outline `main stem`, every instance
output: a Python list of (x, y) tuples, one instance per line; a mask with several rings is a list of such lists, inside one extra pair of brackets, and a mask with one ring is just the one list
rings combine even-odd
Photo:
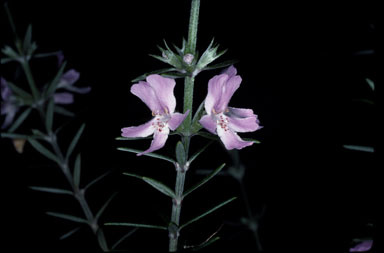
[[(182, 141), (185, 151), (185, 161), (177, 161), (176, 168), (177, 176), (176, 174), (175, 193), (176, 196), (173, 200), (172, 206), (171, 223), (169, 227), (169, 252), (176, 252), (178, 249), (178, 241), (179, 235), (180, 217), (183, 197), (184, 185), (187, 171), (189, 166), (188, 162), (188, 158), (190, 139), (190, 133), (192, 118), (193, 96), (194, 84), (195, 76), (185, 77), (184, 86), (184, 112), (189, 111), (189, 113), (183, 123), (182, 127), (184, 136), (183, 135)], [(186, 50), (185, 54), (191, 54), (195, 56), (196, 52), (197, 31), (200, 5), (200, 0), (192, 0), (189, 24), (188, 39)]]

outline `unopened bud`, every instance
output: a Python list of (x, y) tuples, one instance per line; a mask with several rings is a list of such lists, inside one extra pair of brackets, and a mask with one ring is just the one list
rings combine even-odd
[(194, 55), (190, 54), (186, 54), (185, 56), (184, 54), (183, 61), (189, 65), (191, 64), (194, 58)]

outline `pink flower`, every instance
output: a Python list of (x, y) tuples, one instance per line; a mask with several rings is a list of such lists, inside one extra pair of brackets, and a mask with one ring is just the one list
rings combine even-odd
[(237, 134), (237, 132), (252, 132), (261, 128), (258, 120), (252, 109), (248, 109), (228, 107), (229, 102), (234, 93), (239, 87), (242, 80), (240, 76), (236, 75), (237, 71), (235, 67), (231, 66), (220, 75), (215, 76), (208, 82), (208, 93), (205, 100), (205, 108), (207, 115), (203, 116), (199, 122), (205, 128), (210, 132), (218, 135), (225, 146), (227, 150), (236, 149), (241, 149), (254, 143), (251, 141), (243, 141)]
[[(73, 69), (71, 69), (62, 75), (62, 76), (57, 86), (57, 89), (65, 89), (65, 90), (81, 94), (84, 94), (90, 92), (91, 88), (92, 87), (77, 87), (73, 85), (78, 81), (78, 80), (80, 76), (79, 72)], [(54, 94), (54, 99), (55, 103), (60, 104), (72, 104), (74, 100), (73, 95), (72, 93), (68, 92), (59, 92)]]
[(372, 246), (373, 242), (373, 240), (365, 240), (361, 242), (352, 248), (350, 248), (349, 252), (365, 252), (370, 250)]
[(132, 127), (127, 127), (122, 129), (122, 137), (146, 137), (153, 134), (153, 139), (149, 149), (141, 153), (137, 154), (138, 156), (158, 150), (164, 146), (169, 134), (170, 130), (176, 130), (179, 125), (180, 125), (187, 115), (189, 111), (183, 114), (174, 112), (176, 105), (176, 99), (173, 93), (175, 82), (173, 79), (163, 77), (159, 75), (150, 75), (146, 78), (146, 82), (142, 81), (131, 86), (131, 93), (140, 98), (152, 111), (153, 119), (143, 125)]
[(1, 125), (1, 129), (5, 129), (11, 125), (13, 121), (15, 116), (19, 109), (19, 105), (17, 104), (17, 100), (13, 93), (9, 87), (6, 80), (2, 77), (0, 77), (1, 79), (1, 96), (2, 100), (1, 105), (1, 115), (5, 115), (5, 118), (3, 124)]

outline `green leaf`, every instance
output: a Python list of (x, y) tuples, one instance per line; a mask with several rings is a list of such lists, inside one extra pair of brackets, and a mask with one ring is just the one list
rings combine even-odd
[(218, 136), (207, 132), (198, 132), (194, 135), (197, 135), (203, 137), (207, 139), (214, 140), (220, 140)]
[(118, 193), (114, 193), (105, 203), (100, 209), (96, 215), (95, 218), (96, 222), (99, 219), (109, 204), (117, 194)]
[(234, 197), (232, 198), (227, 200), (216, 206), (200, 215), (193, 219), (180, 226), (180, 230), (185, 227), (199, 220), (209, 214), (215, 211), (220, 208), (236, 199), (236, 197)]
[(214, 142), (212, 141), (211, 141), (202, 148), (194, 154), (191, 157), (189, 161), (189, 163), (191, 163), (204, 151)]
[(61, 65), (59, 70), (56, 75), (53, 79), (48, 87), (47, 92), (47, 96), (51, 96), (54, 93), (61, 78), (66, 65), (66, 62), (62, 62), (64, 63)]
[(1, 137), (3, 138), (18, 139), (26, 139), (30, 138), (30, 136), (21, 134), (10, 133), (6, 132), (7, 133), (1, 133)]
[(88, 224), (88, 221), (82, 218), (66, 214), (53, 212), (46, 212), (46, 214), (51, 216), (63, 219), (68, 220), (79, 223), (83, 223)]
[(96, 232), (99, 245), (103, 251), (104, 252), (109, 252), (108, 246), (106, 241), (104, 233), (102, 229), (98, 229), (97, 232)]
[(12, 91), (12, 92), (21, 97), (27, 99), (31, 99), (29, 100), (33, 99), (31, 95), (27, 92), (21, 88), (11, 82), (7, 81), (8, 88), (9, 87)]
[(84, 187), (84, 191), (85, 191), (93, 185), (108, 175), (110, 172), (107, 172), (103, 174), (95, 179), (89, 183)]
[(29, 188), (36, 191), (47, 192), (47, 193), (60, 194), (73, 195), (73, 192), (69, 191), (69, 190), (54, 188), (46, 187), (30, 186)]
[[(166, 156), (154, 153), (147, 153), (142, 155), (147, 156), (159, 159), (165, 160), (174, 164), (175, 164), (175, 160)], [(128, 148), (119, 147), (121, 148), (117, 148), (118, 150), (123, 151), (130, 152), (138, 154), (143, 152), (143, 150), (140, 150)]]
[(54, 154), (38, 142), (38, 141), (31, 138), (28, 138), (28, 141), (36, 150), (49, 159), (50, 159), (56, 162), (56, 163), (60, 163), (60, 162), (56, 156), (55, 154)]
[(143, 177), (135, 174), (129, 173), (122, 173), (125, 175), (138, 178), (143, 180), (143, 181), (147, 183), (159, 191), (168, 196), (172, 198), (175, 198), (176, 196), (173, 190), (172, 190), (167, 186), (160, 182), (154, 179), (146, 177)]
[(149, 228), (156, 229), (167, 230), (167, 227), (163, 226), (153, 225), (145, 224), (129, 223), (125, 223), (109, 222), (111, 223), (106, 223), (103, 225), (110, 226), (125, 226), (141, 228)]
[(375, 89), (375, 84), (371, 79), (367, 78), (365, 78), (365, 79), (369, 86), (374, 92)]
[(205, 242), (201, 244), (196, 247), (193, 248), (192, 251), (198, 251), (206, 247), (219, 240), (221, 238), (219, 237), (214, 237)]
[(197, 189), (206, 183), (216, 175), (224, 168), (226, 164), (224, 163), (211, 173), (207, 176), (201, 181), (192, 187), (184, 193), (183, 198), (184, 198), (195, 190)]
[(24, 51), (24, 53), (26, 53), (30, 50), (32, 39), (32, 26), (30, 23), (29, 25), (26, 32), (24, 39), (23, 47)]
[(129, 237), (139, 229), (137, 227), (133, 229), (129, 232), (123, 236), (117, 241), (112, 245), (111, 249), (116, 249), (116, 247)]
[(74, 178), (74, 183), (76, 187), (77, 185), (78, 189), (80, 184), (81, 170), (81, 156), (82, 155), (78, 154), (75, 161), (74, 172), (73, 176)]
[(344, 145), (342, 146), (346, 149), (358, 151), (367, 152), (373, 153), (375, 151), (374, 148), (375, 147), (367, 146), (350, 145)]
[(78, 227), (74, 229), (61, 236), (61, 237), (58, 239), (63, 240), (69, 237), (78, 231), (81, 227)]
[(76, 146), (78, 142), (85, 127), (85, 124), (82, 124), (76, 134), (69, 146), (68, 151), (67, 149), (67, 153), (66, 155), (67, 159), (69, 158)]
[(46, 127), (48, 130), (48, 131), (52, 130), (54, 114), (54, 108), (55, 106), (53, 98), (52, 97), (48, 103), (46, 117)]
[(193, 117), (191, 129), (191, 132), (194, 133), (198, 132), (198, 131), (203, 128), (199, 122), (200, 118), (201, 119), (205, 112), (205, 110), (204, 106), (205, 100), (203, 100), (201, 104), (199, 106), (196, 112)]
[(167, 72), (176, 71), (176, 69), (174, 68), (163, 68), (165, 69), (161, 69), (146, 73), (142, 75), (137, 77), (130, 82), (136, 82), (140, 81), (145, 80), (147, 76), (154, 74), (161, 74)]
[(235, 64), (239, 62), (238, 60), (230, 60), (226, 61), (213, 65), (205, 67), (203, 70), (211, 70), (227, 67)]
[(169, 78), (177, 79), (178, 78), (184, 78), (188, 76), (190, 76), (190, 74), (188, 73), (174, 72), (171, 72), (167, 73), (161, 74), (161, 76)]
[(36, 54), (35, 53), (34, 58), (43, 58), (47, 57), (56, 56), (61, 52), (59, 51), (55, 51), (57, 52), (43, 53)]
[(10, 132), (14, 132), (24, 121), (29, 115), (31, 113), (32, 109), (33, 108), (27, 108), (17, 119), (8, 130)]
[(255, 142), (253, 143), (257, 144), (260, 144), (261, 142), (255, 139), (249, 138), (241, 138), (245, 141)]
[(72, 112), (71, 112), (68, 110), (60, 106), (55, 105), (57, 106), (54, 107), (54, 111), (59, 114), (70, 117), (72, 117), (76, 115)]
[(1, 50), (3, 54), (7, 55), (9, 57), (13, 60), (15, 60), (20, 61), (20, 57), (21, 58), (15, 50), (14, 52), (14, 49), (8, 46), (6, 46)]
[(176, 157), (177, 161), (180, 165), (184, 165), (186, 162), (186, 156), (184, 146), (181, 141), (179, 141), (176, 146)]

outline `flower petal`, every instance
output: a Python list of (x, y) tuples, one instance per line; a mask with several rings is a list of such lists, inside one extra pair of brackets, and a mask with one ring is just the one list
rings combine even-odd
[(57, 88), (61, 88), (71, 86), (79, 79), (80, 75), (80, 73), (73, 69), (71, 69), (69, 70), (63, 74), (57, 87)]
[(123, 128), (121, 129), (123, 138), (124, 137), (146, 137), (154, 133), (154, 128), (152, 125), (152, 124), (154, 120), (150, 120), (150, 121), (144, 124), (137, 126)]
[(224, 145), (228, 150), (237, 149), (241, 149), (245, 147), (250, 146), (254, 143), (250, 141), (244, 141), (234, 132), (230, 130), (225, 131), (225, 130), (219, 127), (218, 126), (217, 131), (219, 136)]
[(176, 130), (179, 126), (184, 120), (188, 114), (189, 113), (189, 109), (187, 112), (183, 114), (179, 113), (173, 113), (169, 121), (168, 120), (168, 124), (169, 128), (173, 131)]
[[(19, 109), (20, 108), (18, 108), (14, 106), (8, 106), (4, 111), (6, 115), (6, 116), (3, 123), (1, 127), (1, 129), (4, 129), (10, 126), (11, 125), (16, 114)], [(3, 110), (2, 113), (3, 115)]]
[(200, 119), (199, 123), (206, 129), (210, 132), (214, 134), (218, 134), (216, 132), (217, 124), (215, 120), (213, 119), (211, 115), (205, 115)]
[(8, 100), (9, 98), (12, 94), (12, 92), (7, 83), (6, 78), (5, 80), (2, 76), (0, 79), (1, 79), (1, 97), (3, 101)]
[(256, 114), (255, 116), (244, 118), (228, 117), (229, 122), (228, 124), (230, 128), (236, 132), (252, 132), (257, 130), (260, 129), (258, 122)]
[(370, 250), (372, 246), (373, 242), (373, 240), (364, 240), (364, 241), (356, 245), (355, 247), (351, 248), (350, 248), (349, 252), (365, 252)]
[(237, 69), (232, 65), (226, 69), (221, 73), (223, 74), (227, 74), (230, 78), (236, 75), (237, 73)]
[(73, 94), (66, 92), (61, 92), (63, 93), (58, 93), (54, 94), (54, 102), (57, 104), (70, 104), (74, 102), (74, 99)]
[(206, 112), (210, 115), (211, 114), (213, 109), (215, 109), (217, 103), (219, 102), (222, 95), (223, 86), (228, 79), (228, 75), (224, 74), (220, 74), (222, 75), (217, 75), (210, 79), (208, 85), (208, 91), (207, 95), (205, 99), (205, 108)]
[(252, 109), (238, 108), (232, 107), (228, 107), (229, 111), (229, 113), (231, 116), (233, 115), (239, 118), (242, 118), (256, 116), (253, 111)]
[(176, 103), (176, 99), (174, 95), (174, 88), (176, 83), (174, 79), (162, 77), (162, 76), (155, 74), (153, 75), (149, 75), (146, 79), (149, 84), (153, 89), (162, 107), (167, 109), (169, 113), (173, 113), (175, 111)]
[(240, 86), (240, 84), (242, 80), (240, 76), (233, 76), (226, 81), (223, 87), (222, 94), (219, 101), (217, 103), (215, 107), (215, 110), (218, 112), (222, 112), (226, 110), (228, 106), (228, 104), (234, 93)]
[(140, 156), (144, 154), (149, 153), (162, 148), (165, 144), (168, 137), (169, 132), (169, 130), (167, 134), (167, 132), (160, 132), (156, 131), (154, 135), (154, 138), (151, 143), (150, 148), (145, 151), (141, 153), (137, 154), (137, 156)]
[(140, 82), (133, 85), (132, 85), (131, 89), (131, 93), (135, 95), (141, 99), (151, 110), (152, 112), (157, 113), (163, 113), (163, 109), (156, 95), (154, 90), (147, 82), (141, 81)]

